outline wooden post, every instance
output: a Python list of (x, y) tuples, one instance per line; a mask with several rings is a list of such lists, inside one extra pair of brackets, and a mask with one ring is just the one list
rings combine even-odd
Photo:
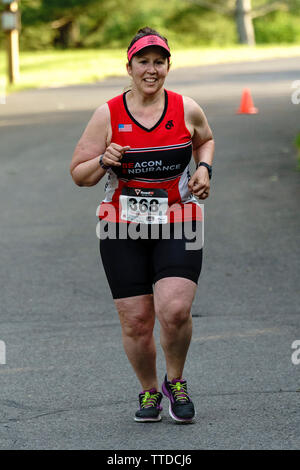
[(18, 80), (20, 75), (19, 68), (19, 21), (18, 4), (18, 0), (1, 0), (6, 6), (6, 10), (2, 16), (2, 21), (3, 27), (6, 32), (7, 65), (8, 80), (10, 84), (14, 84)]
[(20, 75), (19, 68), (19, 33), (17, 29), (7, 32), (7, 48), (8, 70), (8, 76), (10, 84), (14, 84), (18, 80)]

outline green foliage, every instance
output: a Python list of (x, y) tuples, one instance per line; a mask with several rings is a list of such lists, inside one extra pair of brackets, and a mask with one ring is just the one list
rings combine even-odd
[(297, 156), (297, 161), (296, 170), (299, 171), (300, 171), (300, 134), (299, 132), (294, 141), (295, 147), (296, 145), (298, 155)]
[[(219, 46), (236, 44), (238, 40), (234, 15), (221, 14), (210, 8), (204, 8), (189, 0), (149, 0), (143, 2), (136, 0), (21, 0), (20, 5), (22, 17), (22, 30), (20, 38), (21, 50), (37, 50), (70, 47), (92, 48), (105, 47), (115, 48), (120, 47), (126, 47), (139, 28), (147, 25), (158, 30), (167, 37), (173, 47), (183, 46), (187, 47), (208, 46)], [(300, 24), (299, 20), (300, 6), (300, 0), (287, 0), (291, 12), (276, 11), (254, 20), (257, 43), (295, 43), (300, 42)], [(206, 0), (207, 5), (226, 7), (234, 11), (235, 0)], [(252, 0), (253, 8), (260, 7), (266, 4), (270, 0)], [(4, 34), (0, 31), (0, 43), (4, 42)], [(0, 12), (3, 7), (0, 2)]]
[(263, 17), (257, 18), (254, 22), (255, 34), (257, 43), (300, 43), (300, 24), (299, 17), (291, 15), (291, 13), (277, 11), (269, 14)]
[(296, 137), (294, 143), (295, 141), (295, 144), (299, 151), (300, 153), (300, 132)]
[(120, 11), (109, 17), (103, 29), (103, 35), (100, 41), (99, 40), (100, 45), (105, 45), (109, 44), (114, 47), (127, 46), (131, 42), (132, 38), (140, 28), (147, 25), (155, 29), (161, 31), (164, 26), (163, 18), (160, 17), (160, 12), (155, 10), (147, 10), (140, 8), (133, 13), (130, 9), (126, 11), (126, 13)]
[(174, 13), (170, 15), (167, 21), (168, 26), (171, 30), (176, 32), (177, 38), (180, 38), (180, 43), (188, 46), (207, 45), (215, 45), (232, 44), (237, 42), (237, 38), (236, 29), (234, 21), (231, 17), (223, 16), (213, 11), (208, 10), (195, 5), (188, 5), (182, 4)]
[(50, 28), (43, 24), (39, 24), (33, 28), (29, 28), (23, 29), (20, 35), (20, 50), (42, 50), (51, 47), (52, 43), (53, 43), (54, 39), (55, 32)]
[(100, 5), (106, 1), (104, 0), (33, 0), (22, 0), (20, 4), (22, 14), (22, 18), (25, 24), (34, 24), (38, 22), (47, 23), (65, 16), (76, 17), (82, 14), (91, 14), (90, 7)]

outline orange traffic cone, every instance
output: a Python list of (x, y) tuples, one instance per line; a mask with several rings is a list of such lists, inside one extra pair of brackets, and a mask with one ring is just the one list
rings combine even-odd
[(250, 91), (247, 87), (243, 91), (240, 104), (240, 108), (237, 110), (237, 114), (254, 114), (258, 113), (258, 109), (254, 106)]

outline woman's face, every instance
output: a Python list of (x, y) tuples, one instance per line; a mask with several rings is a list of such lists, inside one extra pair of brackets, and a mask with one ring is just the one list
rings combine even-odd
[(161, 52), (160, 48), (154, 47), (149, 47), (144, 50), (138, 55), (136, 55), (132, 58), (131, 65), (127, 64), (127, 69), (128, 73), (132, 78), (134, 84), (137, 89), (144, 94), (154, 94), (162, 87), (169, 70), (169, 62), (167, 57)]

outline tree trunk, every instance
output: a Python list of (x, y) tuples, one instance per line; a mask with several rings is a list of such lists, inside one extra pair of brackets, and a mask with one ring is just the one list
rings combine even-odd
[(79, 43), (80, 36), (79, 27), (74, 19), (62, 19), (52, 23), (52, 27), (56, 29), (57, 33), (54, 39), (54, 45), (66, 49), (72, 47), (76, 47)]
[(251, 12), (251, 0), (236, 0), (236, 19), (237, 27), (239, 38), (239, 42), (242, 44), (246, 44), (251, 46), (255, 45), (255, 37), (252, 19)]

